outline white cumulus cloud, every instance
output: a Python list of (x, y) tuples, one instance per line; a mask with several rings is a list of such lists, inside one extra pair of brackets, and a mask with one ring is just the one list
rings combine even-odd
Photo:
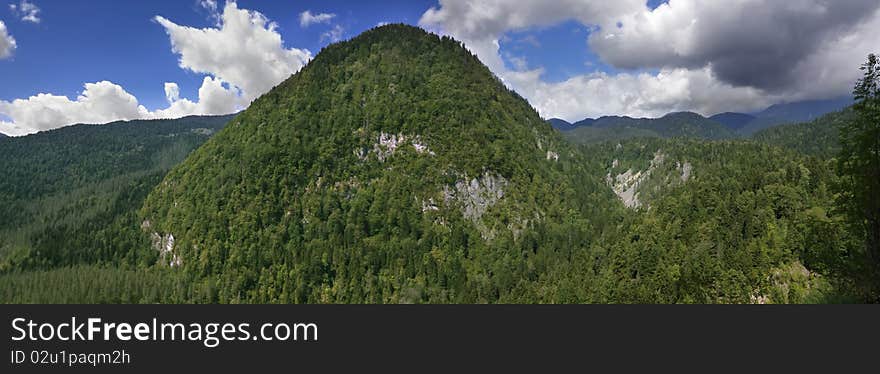
[(215, 78), (206, 76), (198, 92), (198, 102), (179, 97), (179, 86), (175, 83), (165, 83), (164, 88), (169, 104), (168, 108), (150, 111), (140, 104), (137, 98), (119, 85), (106, 81), (85, 84), (82, 92), (73, 100), (65, 96), (42, 93), (23, 99), (16, 99), (10, 102), (0, 100), (0, 113), (12, 119), (12, 122), (0, 121), (0, 133), (12, 136), (20, 136), (80, 123), (99, 124), (120, 120), (172, 118), (177, 118), (189, 115), (209, 115), (234, 113), (242, 105), (239, 91)]
[[(546, 117), (558, 117), (574, 121), (590, 116), (607, 115), (657, 116), (672, 111), (689, 110), (707, 114), (730, 110), (753, 110), (782, 101), (821, 99), (847, 94), (858, 74), (857, 68), (869, 52), (878, 47), (874, 37), (880, 33), (880, 4), (875, 0), (727, 0), (671, 0), (655, 9), (648, 8), (645, 0), (563, 0), (550, 2), (537, 0), (440, 0), (440, 5), (424, 12), (419, 25), (461, 39), (492, 71), (524, 96)], [(591, 48), (604, 62), (624, 71), (616, 74), (596, 73), (579, 75), (558, 83), (544, 82), (541, 67), (529, 70), (527, 64), (515, 64), (513, 71), (505, 66), (499, 42), (509, 32), (554, 25), (574, 19), (592, 30), (586, 44), (572, 48)]]
[(179, 55), (179, 67), (195, 72), (211, 75), (240, 89), (248, 102), (261, 95), (296, 72), (310, 60), (312, 56), (308, 50), (284, 47), (281, 35), (276, 31), (277, 25), (258, 12), (237, 8), (236, 2), (227, 2), (221, 18), (220, 28), (197, 28), (179, 25), (161, 16), (156, 16), (155, 20), (164, 27), (171, 40), (172, 50)]
[(0, 59), (4, 59), (10, 57), (17, 46), (16, 41), (8, 32), (6, 26), (3, 21), (0, 21)]
[(341, 40), (343, 36), (344, 31), (343, 27), (339, 25), (335, 25), (333, 28), (322, 34), (320, 38), (322, 42), (324, 41), (337, 42)]
[(313, 14), (310, 10), (306, 10), (300, 14), (300, 26), (304, 28), (309, 26), (313, 24), (328, 23), (336, 16), (336, 14), (328, 13), (321, 13)]
[(15, 136), (56, 128), (64, 124), (83, 123), (100, 123), (123, 119), (134, 119), (143, 117), (149, 113), (144, 107), (138, 104), (138, 100), (120, 86), (107, 81), (85, 84), (82, 93), (74, 100), (70, 100), (68, 97), (42, 93), (25, 99), (17, 99), (10, 102), (0, 100), (0, 113), (10, 117), (14, 122), (0, 122), (0, 132)]
[[(212, 115), (233, 113), (247, 106), (255, 99), (297, 71), (311, 59), (310, 51), (284, 47), (276, 25), (258, 12), (238, 8), (235, 2), (226, 2), (218, 27), (202, 29), (178, 25), (160, 16), (154, 19), (167, 30), (173, 51), (180, 56), (179, 63), (181, 68), (206, 75), (198, 91), (198, 100), (191, 100), (180, 96), (180, 88), (176, 82), (165, 82), (163, 88), (168, 107), (150, 111), (139, 103), (137, 98), (120, 86), (108, 81), (85, 84), (82, 92), (74, 100), (65, 96), (42, 93), (27, 98), (0, 102), (0, 114), (12, 121), (0, 121), (0, 133), (16, 136), (29, 134), (79, 123), (104, 123), (120, 120), (165, 118), (176, 118), (189, 115)], [(210, 9), (212, 1), (201, 1), (202, 6)], [(0, 22), (0, 35), (6, 35), (5, 26)], [(7, 49), (14, 48), (14, 42)]]
[(40, 13), (41, 9), (33, 3), (29, 2), (26, 0), (22, 0), (18, 5), (14, 4), (10, 4), (9, 7), (12, 12), (23, 21), (35, 23), (40, 23), (41, 20), (38, 15)]

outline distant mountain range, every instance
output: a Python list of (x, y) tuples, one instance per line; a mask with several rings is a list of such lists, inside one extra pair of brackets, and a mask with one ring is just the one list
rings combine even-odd
[(738, 131), (744, 135), (750, 135), (761, 130), (784, 124), (800, 123), (812, 121), (826, 114), (839, 111), (853, 104), (853, 100), (850, 96), (841, 98), (828, 100), (818, 100), (774, 105), (760, 112), (753, 114), (757, 118), (750, 122)]
[(758, 118), (753, 115), (749, 114), (730, 112), (724, 112), (726, 113), (717, 114), (713, 116), (709, 117), (709, 119), (720, 123), (729, 129), (736, 131), (744, 127), (749, 123)]
[(643, 137), (670, 138), (681, 137), (716, 140), (733, 138), (738, 137), (736, 133), (722, 124), (691, 112), (680, 112), (678, 113), (671, 113), (656, 119), (635, 118), (614, 116), (604, 117), (592, 121), (591, 125), (578, 126), (571, 130), (563, 133), (568, 139), (578, 143), (589, 143)]
[[(762, 130), (784, 124), (807, 122), (814, 120), (826, 114), (839, 111), (851, 105), (854, 101), (849, 97), (835, 99), (807, 101), (774, 105), (762, 111), (754, 113), (741, 113), (729, 112), (717, 114), (707, 118), (695, 113), (672, 113), (657, 119), (611, 116), (601, 117), (597, 119), (588, 118), (573, 124), (561, 119), (555, 118), (548, 121), (557, 130), (565, 132), (580, 131), (574, 138), (587, 139), (597, 139), (626, 138), (634, 136), (657, 136), (664, 137), (709, 135), (710, 138), (748, 136)], [(674, 124), (708, 126), (703, 130), (691, 126), (687, 128), (675, 128)], [(729, 133), (718, 130), (716, 124), (724, 127)], [(601, 130), (581, 130), (584, 128), (601, 128)]]

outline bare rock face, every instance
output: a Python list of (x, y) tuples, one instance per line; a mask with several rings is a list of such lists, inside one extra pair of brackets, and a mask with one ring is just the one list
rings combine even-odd
[(486, 170), (482, 176), (468, 180), (467, 176), (462, 180), (457, 181), (454, 186), (443, 186), (444, 203), (448, 206), (455, 204), (459, 207), (463, 216), (474, 223), (480, 231), (485, 241), (494, 238), (494, 233), (482, 223), (481, 218), (487, 210), (499, 202), (504, 196), (504, 189), (509, 183), (507, 179)]
[(455, 200), (460, 204), (462, 213), (464, 217), (473, 221), (479, 220), (488, 208), (496, 204), (504, 195), (504, 188), (509, 183), (504, 177), (496, 175), (488, 171), (478, 178), (474, 178), (469, 181), (463, 180), (458, 180), (453, 188), (444, 185), (444, 199), (448, 204)]
[(431, 150), (418, 135), (413, 136), (404, 134), (389, 134), (381, 131), (371, 149), (358, 148), (353, 151), (360, 161), (366, 161), (372, 153), (380, 162), (384, 162), (391, 157), (403, 147), (409, 145), (418, 153), (433, 156), (437, 154)]
[[(622, 173), (613, 176), (611, 171), (606, 176), (606, 182), (628, 209), (649, 208), (646, 202), (640, 198), (641, 193), (646, 192), (645, 188), (651, 188), (651, 193), (656, 193), (687, 182), (692, 178), (694, 167), (690, 162), (676, 161), (674, 167), (662, 167), (670, 162), (667, 155), (658, 149), (646, 170), (635, 170), (631, 168)], [(617, 169), (621, 164), (620, 160), (614, 159), (611, 164), (611, 170)], [(649, 180), (653, 182), (646, 185)]]
[(677, 164), (677, 168), (681, 173), (681, 181), (683, 182), (687, 182), (690, 178), (692, 174), (693, 168), (693, 166), (688, 162), (684, 162), (684, 164), (678, 163)]
[[(150, 233), (151, 244), (152, 248), (160, 253), (159, 264), (165, 264), (171, 267), (178, 267), (182, 265), (182, 259), (174, 252), (175, 246), (175, 239), (172, 233), (161, 235), (155, 231)], [(152, 227), (151, 223), (148, 219), (142, 222), (141, 227), (144, 231), (149, 231)]]
[[(619, 197), (627, 208), (636, 209), (643, 206), (638, 197), (639, 194), (638, 189), (651, 175), (656, 169), (664, 163), (666, 155), (658, 150), (651, 161), (649, 168), (644, 171), (637, 171), (635, 172), (631, 169), (612, 178), (610, 172), (606, 177), (607, 182), (611, 187), (615, 194)], [(613, 167), (617, 165), (618, 160), (614, 160)]]

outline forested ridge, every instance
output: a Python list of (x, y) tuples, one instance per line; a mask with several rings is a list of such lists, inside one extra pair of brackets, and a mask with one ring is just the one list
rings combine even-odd
[(0, 273), (11, 273), (78, 265), (138, 266), (147, 267), (155, 263), (156, 255), (137, 228), (137, 208), (169, 169), (179, 163), (212, 134), (222, 128), (231, 116), (214, 117), (190, 117), (174, 120), (134, 121), (98, 125), (78, 125), (19, 138), (9, 138), (0, 143), (0, 155), (4, 160), (0, 168)]
[[(855, 207), (870, 206), (870, 182), (873, 165), (851, 153), (872, 145), (871, 123), (858, 120), (876, 109), (876, 88), (863, 83), (862, 105), (807, 123), (770, 128), (745, 140), (722, 125), (691, 113), (673, 113), (659, 123), (634, 120), (623, 133), (593, 131), (579, 138), (553, 130), (523, 98), (507, 88), (459, 42), (404, 25), (388, 25), (323, 49), (305, 68), (257, 100), (225, 126), (219, 120), (211, 126), (184, 121), (160, 126), (109, 125), (105, 135), (84, 134), (74, 142), (61, 130), (0, 142), (0, 154), (22, 152), (22, 159), (0, 170), (16, 179), (3, 179), (3, 249), (0, 253), (0, 302), (201, 303), (816, 303), (877, 301), (877, 266), (871, 263), (870, 227)], [(209, 139), (202, 129), (221, 130)]]

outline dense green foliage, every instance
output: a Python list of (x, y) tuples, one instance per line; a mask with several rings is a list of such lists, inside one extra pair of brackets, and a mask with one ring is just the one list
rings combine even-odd
[(872, 53), (861, 69), (865, 73), (855, 87), (854, 94), (857, 102), (853, 108), (855, 114), (853, 119), (844, 123), (840, 130), (841, 151), (838, 156), (838, 169), (841, 179), (838, 189), (838, 203), (841, 211), (845, 213), (849, 227), (863, 243), (858, 255), (864, 270), (857, 273), (857, 277), (862, 279), (868, 293), (876, 300), (880, 300), (880, 59)]
[(825, 115), (811, 122), (783, 125), (762, 130), (754, 134), (752, 138), (759, 142), (791, 149), (807, 155), (811, 155), (825, 159), (829, 159), (837, 155), (840, 150), (839, 135), (841, 126), (852, 121), (855, 117), (853, 111), (850, 109)]
[(174, 237), (174, 253), (182, 258), (182, 271), (190, 275), (194, 284), (217, 284), (217, 302), (464, 302), (541, 301), (539, 279), (586, 246), (620, 210), (596, 173), (589, 172), (591, 164), (560, 138), (526, 101), (507, 88), (455, 39), (439, 37), (408, 26), (394, 25), (371, 30), (352, 40), (327, 47), (306, 68), (259, 99), (171, 173), (149, 197), (143, 211), (150, 228), (163, 238)]
[[(3, 142), (15, 142), (7, 151), (24, 155), (3, 169), (3, 189), (0, 266), (0, 302), (191, 303), (213, 302), (406, 303), (801, 303), (869, 300), (858, 276), (864, 269), (864, 234), (852, 228), (851, 211), (838, 208), (851, 185), (835, 173), (833, 133), (852, 124), (850, 111), (811, 123), (764, 131), (744, 141), (723, 125), (691, 113), (676, 113), (654, 121), (608, 117), (587, 123), (566, 135), (580, 145), (570, 143), (455, 40), (399, 24), (373, 29), (352, 40), (327, 47), (302, 70), (259, 99), (209, 140), (193, 127), (220, 128), (187, 121), (76, 127)], [(105, 132), (71, 137), (79, 131)]]
[[(742, 142), (702, 142), (683, 140), (644, 139), (625, 142), (620, 147), (611, 143), (587, 148), (586, 152), (604, 163), (613, 175), (624, 169), (645, 170), (656, 154), (663, 154), (664, 161), (639, 188), (645, 205), (627, 218), (617, 231), (603, 237), (590, 256), (583, 257), (584, 264), (574, 263), (572, 267), (599, 269), (593, 276), (602, 282), (598, 287), (584, 287), (581, 293), (596, 292), (603, 297), (584, 295), (593, 302), (705, 302), (802, 302), (835, 301), (838, 293), (823, 276), (831, 266), (838, 266), (836, 250), (851, 240), (831, 212), (833, 197), (829, 191), (835, 175), (826, 162), (777, 148)], [(689, 177), (683, 183), (681, 164), (693, 165)]]
[(9, 138), (0, 143), (0, 156), (5, 160), (0, 167), (0, 274), (84, 264), (99, 264), (103, 266), (148, 267), (155, 263), (157, 254), (149, 248), (149, 241), (139, 229), (137, 213), (147, 195), (162, 179), (164, 174), (227, 122), (231, 117), (192, 117), (174, 120), (138, 121), (114, 123), (100, 126), (78, 125), (19, 138)]
[(643, 137), (674, 138), (683, 137), (701, 139), (727, 139), (736, 137), (735, 133), (720, 123), (710, 120), (696, 113), (683, 112), (669, 114), (661, 118), (653, 119), (622, 117), (602, 117), (586, 125), (580, 126), (563, 134), (571, 141), (580, 144), (598, 143), (608, 141), (618, 141), (627, 139)]

